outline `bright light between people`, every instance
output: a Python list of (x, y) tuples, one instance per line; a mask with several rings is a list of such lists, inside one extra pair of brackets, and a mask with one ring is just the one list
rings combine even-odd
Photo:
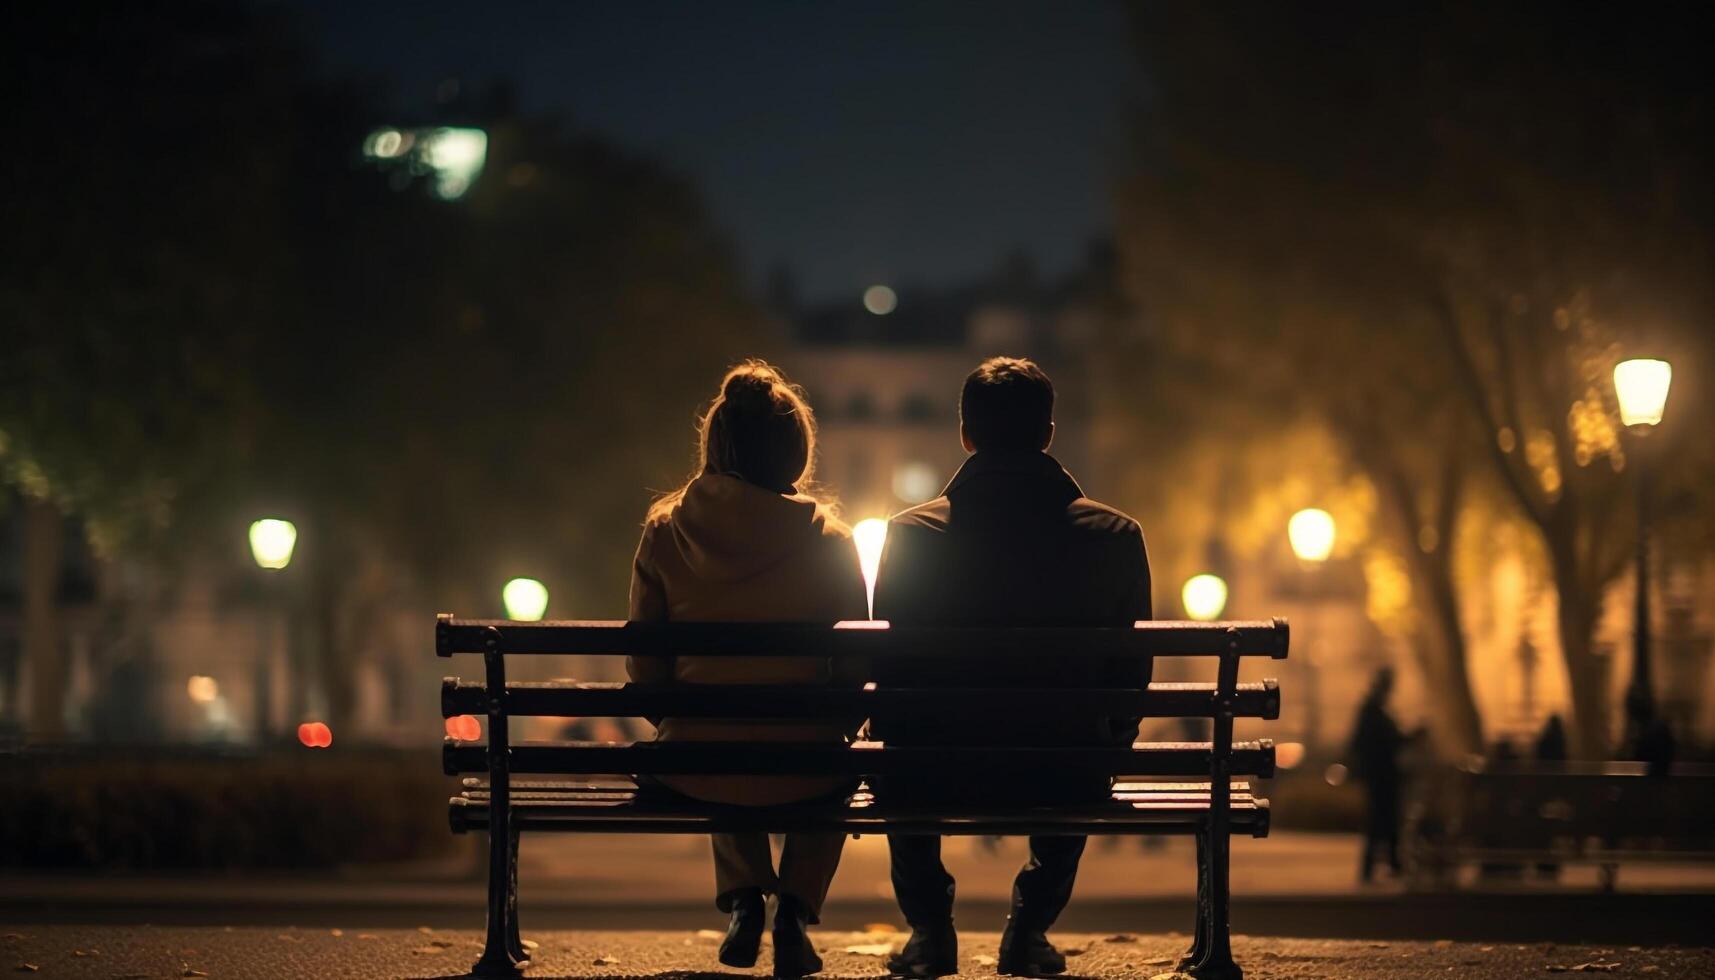
[(505, 584), (502, 591), (503, 601), (508, 618), (517, 621), (538, 621), (542, 619), (547, 609), (549, 598), (548, 590), (541, 582), (530, 578), (514, 578)]
[(1653, 426), (1661, 421), (1672, 378), (1671, 365), (1666, 361), (1654, 359), (1633, 359), (1620, 362), (1614, 369), (1614, 381), (1623, 424), (1630, 426)]
[(1289, 540), (1293, 551), (1300, 560), (1315, 563), (1323, 562), (1330, 556), (1335, 540), (1335, 522), (1327, 511), (1316, 508), (1307, 508), (1296, 513), (1289, 519), (1288, 530)]
[(870, 286), (863, 294), (863, 304), (868, 312), (880, 316), (887, 315), (893, 312), (897, 307), (897, 295), (893, 289), (885, 285), (878, 285)]
[(861, 571), (872, 603), (876, 577), (887, 534), (888, 524), (885, 519), (871, 518), (858, 522), (853, 529), (853, 539), (859, 555)]
[(1202, 573), (1188, 578), (1182, 589), (1182, 603), (1187, 615), (1193, 620), (1210, 621), (1218, 619), (1224, 610), (1228, 597), (1228, 584), (1219, 576), (1209, 573)]
[(249, 541), (255, 562), (264, 569), (285, 569), (292, 559), (298, 531), (290, 521), (265, 517), (252, 523), (249, 530)]

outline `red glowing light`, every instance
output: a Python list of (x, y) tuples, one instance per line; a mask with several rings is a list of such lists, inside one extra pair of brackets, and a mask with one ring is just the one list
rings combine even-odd
[(447, 718), (445, 722), (445, 730), (447, 735), (452, 738), (463, 741), (475, 741), (480, 740), (482, 734), (480, 721), (472, 715), (460, 715)]
[(332, 738), (331, 729), (323, 722), (308, 722), (299, 725), (297, 734), (300, 743), (307, 747), (314, 748), (326, 748), (332, 745)]

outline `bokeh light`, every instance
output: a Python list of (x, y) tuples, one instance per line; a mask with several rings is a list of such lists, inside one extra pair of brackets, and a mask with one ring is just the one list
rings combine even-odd
[(1211, 573), (1201, 573), (1188, 579), (1183, 586), (1181, 597), (1183, 606), (1188, 617), (1200, 621), (1211, 621), (1219, 618), (1225, 608), (1229, 592), (1227, 583), (1220, 577)]
[(540, 581), (530, 578), (514, 578), (503, 585), (502, 598), (508, 618), (519, 621), (540, 621), (545, 614), (549, 600), (548, 590)]
[(1297, 512), (1289, 519), (1288, 528), (1289, 541), (1295, 555), (1302, 561), (1314, 563), (1325, 561), (1331, 554), (1335, 540), (1335, 522), (1327, 511), (1317, 508), (1307, 508)]
[(909, 504), (918, 504), (932, 499), (939, 495), (941, 484), (940, 476), (934, 467), (921, 461), (913, 461), (902, 464), (895, 469), (892, 480), (892, 489), (896, 497)]
[(897, 295), (893, 289), (885, 285), (878, 284), (868, 287), (863, 294), (863, 304), (866, 310), (872, 314), (882, 316), (892, 313), (897, 307)]
[(292, 558), (298, 534), (294, 524), (286, 520), (274, 518), (263, 518), (252, 523), (249, 530), (249, 542), (255, 562), (262, 568), (275, 570), (287, 568)]
[(187, 694), (192, 701), (201, 704), (208, 704), (214, 701), (219, 695), (219, 689), (218, 684), (214, 678), (204, 675), (193, 675), (188, 679), (186, 688)]
[(331, 746), (332, 742), (331, 728), (323, 722), (306, 722), (298, 726), (297, 734), (301, 745), (312, 748), (326, 748)]

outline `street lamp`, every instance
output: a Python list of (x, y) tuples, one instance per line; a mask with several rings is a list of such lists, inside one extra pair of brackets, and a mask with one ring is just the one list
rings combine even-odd
[(1650, 675), (1650, 603), (1648, 579), (1649, 513), (1650, 486), (1647, 455), (1641, 441), (1662, 419), (1672, 377), (1671, 364), (1659, 359), (1632, 359), (1618, 363), (1614, 370), (1614, 382), (1622, 421), (1637, 440), (1632, 456), (1636, 467), (1638, 519), (1636, 554), (1633, 671), (1626, 698), (1629, 744), (1634, 751), (1638, 749), (1655, 720), (1655, 706)]
[(544, 617), (549, 599), (548, 589), (539, 581), (529, 578), (514, 578), (505, 583), (502, 590), (503, 603), (509, 620), (532, 622), (539, 621)]
[(249, 541), (253, 557), (259, 567), (269, 570), (282, 570), (290, 564), (298, 535), (295, 525), (290, 521), (274, 518), (264, 518), (253, 522), (249, 529)]
[[(1312, 577), (1331, 555), (1336, 535), (1335, 521), (1327, 511), (1317, 508), (1307, 508), (1294, 513), (1287, 524), (1288, 538), (1294, 554)], [(1311, 646), (1307, 636), (1300, 661), (1303, 665), (1307, 702), (1305, 742), (1313, 749), (1319, 745), (1321, 702), (1318, 668), (1310, 654)], [(1316, 623), (1312, 623), (1308, 635), (1317, 635)], [(1315, 611), (1317, 596), (1310, 596), (1311, 609)]]
[[(290, 630), (290, 619), (282, 616), (275, 582), (269, 582), (265, 590), (271, 616), (266, 616), (259, 629), (260, 638), (253, 681), (254, 725), (258, 743), (266, 742), (272, 733), (272, 711), (274, 695), (273, 671), (278, 655), (278, 641), (274, 626), (283, 619)], [(249, 526), (248, 539), (254, 562), (266, 572), (279, 571), (286, 568), (292, 560), (298, 535), (295, 525), (290, 521), (277, 518), (263, 518), (255, 521)], [(303, 677), (292, 677), (290, 683), (302, 686)], [(286, 642), (288, 656), (292, 648), (289, 638)]]
[(1181, 598), (1186, 614), (1193, 620), (1206, 622), (1218, 619), (1224, 610), (1229, 594), (1227, 583), (1220, 576), (1210, 573), (1202, 573), (1193, 576), (1186, 581), (1182, 589)]

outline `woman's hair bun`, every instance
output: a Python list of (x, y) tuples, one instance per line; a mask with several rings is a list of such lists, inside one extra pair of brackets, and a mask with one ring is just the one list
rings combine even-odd
[(739, 407), (764, 409), (773, 407), (773, 387), (782, 381), (781, 377), (772, 367), (765, 364), (749, 363), (736, 368), (729, 373), (723, 388), (723, 396), (726, 401), (736, 403)]

